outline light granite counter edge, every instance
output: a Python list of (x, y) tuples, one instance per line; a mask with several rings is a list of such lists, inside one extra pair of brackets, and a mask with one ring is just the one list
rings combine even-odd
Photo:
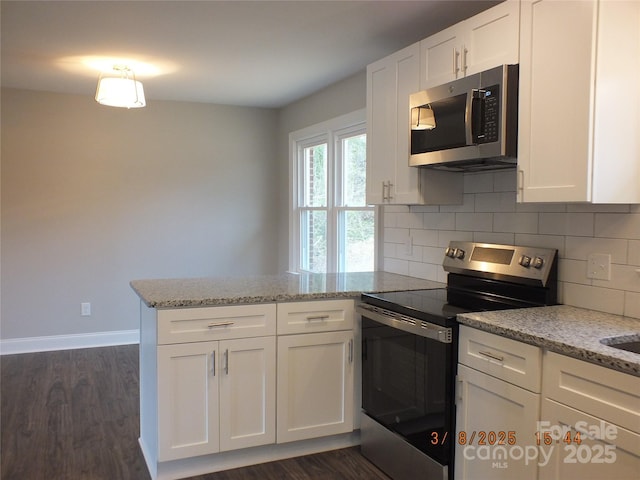
[(374, 293), (394, 291), (445, 288), (445, 284), (438, 282), (385, 272), (360, 272), (358, 273), (332, 274), (292, 274), (249, 276), (244, 277), (163, 279), (133, 280), (129, 284), (147, 307), (160, 309), (167, 308), (182, 308), (297, 301), (350, 298), (357, 298), (363, 293)]
[(640, 377), (640, 354), (625, 351), (600, 343), (601, 339), (624, 337), (634, 338), (640, 335), (640, 319), (619, 316), (565, 305), (546, 307), (461, 314), (457, 316), (459, 323), (505, 337), (543, 348), (553, 352), (565, 355), (625, 373)]

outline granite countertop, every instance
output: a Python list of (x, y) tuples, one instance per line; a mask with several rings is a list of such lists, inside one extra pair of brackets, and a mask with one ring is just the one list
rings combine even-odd
[(444, 288), (446, 284), (427, 280), (384, 272), (363, 272), (357, 273), (323, 274), (291, 274), (217, 278), (154, 279), (130, 281), (130, 285), (146, 305), (153, 308), (175, 308), (257, 303), (312, 300), (316, 299), (357, 298), (363, 293)]
[(563, 305), (553, 306), (511, 310), (460, 314), (456, 317), (460, 323), (465, 325), (541, 347), (549, 350), (636, 376), (640, 376), (640, 354), (625, 351), (600, 343), (600, 339), (609, 339), (613, 337), (626, 337), (627, 342), (640, 337), (640, 319), (636, 319)]

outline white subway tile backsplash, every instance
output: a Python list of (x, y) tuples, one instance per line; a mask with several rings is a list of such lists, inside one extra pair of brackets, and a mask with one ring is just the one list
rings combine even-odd
[(529, 234), (516, 234), (514, 245), (530, 246), (546, 248), (553, 248), (558, 250), (558, 254), (561, 258), (564, 256), (565, 246), (565, 237), (563, 236)]
[(475, 204), (475, 212), (515, 212), (516, 202), (516, 196), (515, 192), (494, 192), (490, 193), (481, 193), (476, 195)]
[(404, 244), (410, 232), (408, 228), (384, 228), (384, 241), (399, 244)]
[(411, 234), (413, 238), (414, 245), (429, 246), (438, 246), (438, 230), (415, 230), (411, 230)]
[(566, 239), (566, 248), (565, 257), (568, 258), (582, 260), (587, 260), (588, 256), (593, 253), (603, 253), (612, 255), (612, 263), (624, 264), (627, 263), (627, 246), (628, 242), (626, 240), (588, 237), (574, 237), (568, 236)]
[(640, 214), (607, 214), (599, 213), (595, 215), (595, 236), (600, 237), (620, 238), (629, 239), (640, 239)]
[(491, 232), (493, 228), (493, 213), (457, 213), (456, 215), (455, 226), (456, 230), (471, 231), (482, 231)]
[(564, 303), (588, 309), (597, 310), (619, 315), (623, 315), (624, 311), (624, 302), (625, 292), (621, 290), (617, 290), (606, 288), (602, 288), (565, 282), (564, 287)]
[[(515, 169), (505, 171), (464, 174), (464, 201), (462, 205), (438, 206), (384, 206), (383, 252), (382, 269), (386, 271), (444, 282), (447, 276), (441, 266), (444, 248), (453, 240), (534, 246), (558, 249), (560, 259), (558, 293), (560, 302), (591, 309), (640, 318), (640, 274), (636, 273), (640, 266), (640, 205), (600, 205), (555, 203), (535, 204), (520, 204), (515, 201), (516, 179)], [(612, 261), (612, 276), (610, 281), (598, 281), (587, 278), (587, 256), (592, 253), (610, 254)], [(411, 235), (413, 248), (410, 256), (406, 252), (406, 238)]]
[(593, 285), (600, 287), (626, 291), (636, 292), (640, 293), (640, 276), (636, 272), (637, 268), (634, 266), (612, 264), (611, 269), (611, 281), (597, 280), (593, 280)]
[(405, 260), (400, 260), (392, 258), (385, 258), (383, 264), (383, 270), (387, 272), (394, 273), (402, 275), (409, 275), (409, 262)]
[(562, 278), (566, 282), (576, 283), (580, 284), (591, 285), (591, 279), (587, 279), (587, 262), (585, 261), (566, 259), (561, 259), (559, 262), (559, 278)]
[(625, 298), (624, 315), (635, 318), (640, 318), (640, 293), (626, 292), (625, 294)]
[(450, 230), (455, 229), (455, 213), (423, 213), (423, 219), (424, 227), (428, 229), (437, 230)]
[(451, 241), (473, 241), (473, 232), (467, 231), (438, 231), (438, 246), (443, 247), (447, 247)]
[(433, 264), (441, 265), (443, 261), (444, 254), (445, 248), (441, 247), (423, 247), (423, 256), (422, 258), (423, 262)]
[(494, 175), (490, 171), (485, 173), (480, 173), (468, 174), (464, 176), (464, 193), (470, 193), (493, 192), (494, 188)]
[(412, 262), (409, 266), (409, 275), (415, 277), (421, 278), (433, 281), (438, 281), (438, 270), (442, 270), (441, 266), (432, 264), (424, 263)]
[(396, 227), (403, 228), (424, 228), (423, 219), (423, 213), (408, 212), (406, 213), (399, 213), (395, 215), (397, 219)]
[(640, 266), (640, 240), (629, 240), (628, 264), (638, 266)]
[(516, 203), (516, 211), (519, 212), (567, 212), (566, 204), (550, 203)]
[(440, 206), (440, 212), (473, 212), (475, 209), (475, 195), (465, 193), (463, 196), (463, 203), (460, 205), (444, 205)]
[(517, 173), (515, 169), (513, 170), (509, 170), (499, 171), (494, 173), (493, 189), (496, 192), (516, 192), (517, 184)]
[(514, 245), (514, 239), (515, 235), (512, 233), (505, 233), (483, 232), (475, 232), (473, 236), (473, 242), (488, 243), (510, 245)]
[(538, 213), (500, 213), (495, 215), (494, 214), (493, 231), (498, 232), (531, 233), (538, 233)]
[(580, 203), (576, 204), (567, 204), (567, 212), (588, 213), (628, 213), (630, 210), (630, 206), (626, 204), (587, 204)]
[(560, 235), (588, 236), (592, 238), (594, 231), (594, 214), (588, 213), (550, 213), (544, 212), (540, 214), (540, 222), (539, 233), (545, 234)]

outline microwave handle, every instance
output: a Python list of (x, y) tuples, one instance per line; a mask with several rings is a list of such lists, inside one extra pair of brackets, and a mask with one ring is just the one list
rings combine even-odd
[(479, 139), (484, 138), (484, 127), (485, 107), (484, 90), (473, 89), (467, 97), (467, 108), (466, 131), (466, 135), (467, 145), (474, 145), (479, 143)]

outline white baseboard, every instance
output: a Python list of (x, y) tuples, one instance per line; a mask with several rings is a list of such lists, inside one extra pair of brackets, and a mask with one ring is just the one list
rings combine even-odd
[(135, 344), (139, 344), (139, 330), (133, 330), (102, 332), (81, 334), (46, 336), (9, 339), (4, 339), (0, 340), (0, 355), (50, 351), (111, 346), (118, 345)]

